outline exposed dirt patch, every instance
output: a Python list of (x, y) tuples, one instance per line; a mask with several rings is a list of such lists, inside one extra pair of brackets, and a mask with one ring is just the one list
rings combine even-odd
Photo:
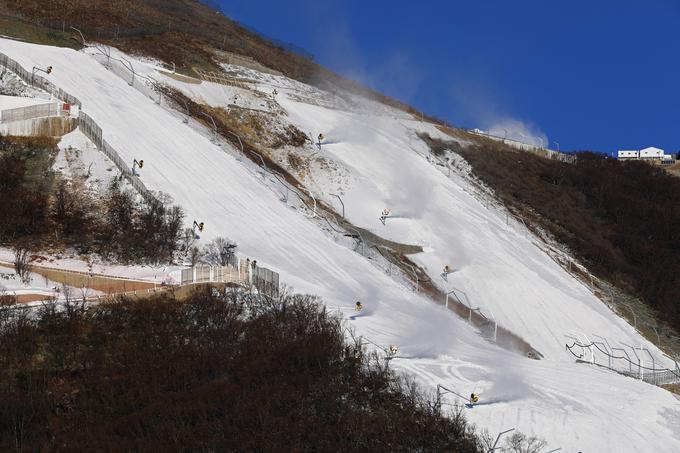
[(173, 79), (184, 83), (193, 84), (201, 84), (202, 82), (201, 80), (193, 77), (177, 73), (168, 72), (162, 71), (161, 73), (165, 76), (169, 77)]

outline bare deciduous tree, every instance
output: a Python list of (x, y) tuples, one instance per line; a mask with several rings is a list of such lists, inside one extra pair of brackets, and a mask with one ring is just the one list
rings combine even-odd
[(30, 281), (30, 274), (32, 267), (30, 264), (31, 260), (30, 257), (31, 253), (29, 249), (22, 245), (17, 245), (14, 249), (15, 256), (14, 263), (14, 268), (16, 273), (22, 281), (26, 284)]
[(505, 451), (513, 453), (540, 453), (547, 445), (545, 441), (534, 436), (528, 436), (520, 432), (516, 432), (506, 440), (506, 446)]
[(204, 250), (205, 260), (208, 264), (214, 265), (225, 266), (229, 265), (236, 266), (236, 256), (237, 244), (224, 237), (218, 237), (205, 246)]

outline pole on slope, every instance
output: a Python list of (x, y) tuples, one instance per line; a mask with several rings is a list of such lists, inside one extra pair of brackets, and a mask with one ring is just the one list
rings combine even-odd
[(590, 350), (591, 358), (591, 363), (593, 364), (595, 363), (594, 356), (594, 350), (592, 342), (589, 339), (585, 333), (581, 332), (581, 336), (582, 334), (586, 341), (585, 345), (586, 344), (589, 345), (588, 348)]
[(622, 348), (618, 348), (612, 347), (612, 351), (618, 350), (624, 353), (625, 354), (629, 364), (629, 371), (632, 375), (632, 366), (633, 362), (632, 361), (626, 350)]
[(419, 277), (414, 267), (414, 266), (411, 265), (407, 263), (403, 263), (405, 264), (410, 268), (415, 278), (416, 283), (415, 290), (416, 293), (419, 292)]
[(439, 412), (441, 409), (442, 402), (441, 401), (442, 396), (446, 394), (453, 394), (461, 398), (465, 399), (463, 396), (454, 391), (447, 388), (440, 384), (437, 384), (436, 389), (436, 394), (435, 409)]
[(317, 215), (316, 208), (317, 210), (317, 203), (315, 198), (310, 190), (305, 187), (301, 187), (301, 189), (307, 191), (307, 192), (312, 199), (313, 201), (313, 217), (316, 217)]
[[(267, 172), (268, 172), (265, 161), (264, 162), (263, 156), (259, 153), (253, 150), (251, 150), (252, 152), (260, 158), (262, 165), (266, 173)], [(265, 176), (263, 172), (263, 174), (263, 179)], [(240, 142), (240, 137), (239, 140)], [(242, 142), (241, 145), (242, 147)]]
[(157, 101), (155, 102), (159, 105), (161, 105), (162, 99), (162, 92), (160, 83), (157, 80), (150, 76), (147, 77), (154, 83), (154, 84), (159, 96)]
[[(597, 334), (593, 334), (592, 336), (600, 339), (604, 341), (602, 342), (598, 342), (604, 347), (607, 352), (608, 357), (609, 369), (612, 369), (612, 360), (613, 352), (606, 338), (598, 335)], [(596, 344), (595, 342), (592, 343)]]
[(340, 201), (340, 202), (342, 206), (342, 217), (344, 220), (345, 216), (345, 207), (344, 203), (339, 195), (330, 193), (332, 194), (328, 194), (335, 197)]
[(491, 308), (488, 308), (489, 311), (494, 324), (494, 328), (493, 341), (496, 342), (497, 342), (497, 332), (498, 330), (497, 321), (495, 317)]
[(640, 357), (637, 353), (636, 348), (627, 344), (623, 343), (620, 343), (627, 347), (631, 348), (638, 361), (639, 373), (639, 379), (643, 380), (644, 375), (643, 368), (643, 362)]
[(213, 117), (208, 114), (204, 112), (201, 112), (202, 115), (205, 116), (210, 119), (213, 125), (213, 143), (216, 143), (217, 141), (217, 127)]
[(84, 37), (81, 31), (78, 29), (72, 26), (69, 28), (72, 29), (79, 33), (83, 47), (86, 47), (86, 45)]
[(641, 343), (641, 345), (640, 350), (643, 351), (648, 352), (646, 353), (650, 356), (652, 363), (652, 369), (654, 370), (656, 369), (655, 365), (655, 361), (654, 358), (651, 353), (646, 347), (645, 349)]
[(182, 101), (184, 104), (186, 111), (186, 119), (185, 117), (183, 121), (186, 125), (187, 124), (189, 123), (189, 119), (191, 115), (188, 105), (186, 101), (187, 100), (182, 99)]
[[(244, 154), (244, 147), (241, 139), (240, 136), (235, 133), (231, 131), (227, 131), (230, 133), (238, 139), (242, 154)], [(264, 164), (264, 159), (263, 161), (263, 166)], [(266, 171), (266, 167), (265, 165), (265, 169)]]
[(132, 86), (134, 85), (135, 77), (135, 73), (134, 68), (131, 62), (124, 57), (121, 56), (121, 60), (127, 63), (127, 64), (131, 67), (129, 68), (132, 74), (132, 79), (130, 83), (129, 81), (129, 85)]
[(498, 449), (500, 447), (497, 447), (499, 441), (502, 435), (506, 434), (515, 430), (515, 428), (513, 428), (503, 431), (498, 434), (493, 446), (489, 451), (488, 453), (491, 453)]

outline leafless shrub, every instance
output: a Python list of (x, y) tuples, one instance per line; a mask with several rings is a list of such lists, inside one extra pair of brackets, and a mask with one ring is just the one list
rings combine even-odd
[(24, 284), (28, 284), (30, 280), (30, 275), (32, 268), (31, 263), (31, 252), (26, 246), (22, 245), (17, 245), (14, 249), (15, 257), (14, 261), (14, 265), (15, 273), (17, 274)]
[(534, 436), (528, 436), (520, 432), (514, 432), (506, 441), (505, 446), (506, 444), (505, 451), (512, 453), (540, 453), (545, 448), (547, 444), (545, 441)]
[(497, 437), (492, 435), (485, 428), (479, 435), (480, 441), (483, 451), (490, 451), (494, 447), (496, 452), (503, 453), (541, 453), (547, 446), (547, 442), (534, 436), (528, 436), (521, 432), (516, 431), (508, 437), (499, 439), (498, 444), (496, 444)]

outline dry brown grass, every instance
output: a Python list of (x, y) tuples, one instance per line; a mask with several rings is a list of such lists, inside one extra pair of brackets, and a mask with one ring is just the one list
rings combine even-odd
[(672, 393), (677, 394), (675, 395), (680, 395), (680, 384), (674, 384), (672, 385), (662, 385), (661, 387), (667, 390)]
[(184, 83), (193, 84), (199, 84), (203, 83), (202, 80), (189, 76), (184, 75), (182, 74), (163, 71), (162, 70), (162, 74), (173, 79)]
[(670, 174), (677, 177), (680, 177), (680, 162), (677, 163), (671, 166), (667, 166), (663, 168)]
[(57, 30), (50, 29), (25, 22), (16, 18), (0, 16), (0, 34), (18, 39), (24, 41), (53, 46), (64, 47), (68, 47), (76, 49), (80, 48), (78, 42), (72, 38), (70, 34)]

